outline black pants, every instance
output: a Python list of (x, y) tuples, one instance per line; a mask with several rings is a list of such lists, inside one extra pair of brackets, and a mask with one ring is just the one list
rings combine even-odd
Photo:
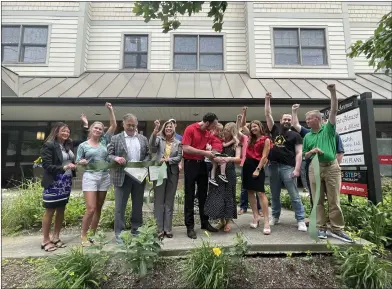
[(208, 187), (208, 175), (207, 166), (204, 161), (189, 160), (185, 159), (184, 162), (184, 180), (185, 178), (184, 187), (185, 203), (184, 208), (185, 226), (189, 229), (194, 229), (194, 209), (195, 189), (195, 185), (197, 182), (197, 196), (199, 203), (199, 210), (200, 218), (202, 226), (208, 222), (208, 217), (204, 213), (204, 207), (207, 195)]

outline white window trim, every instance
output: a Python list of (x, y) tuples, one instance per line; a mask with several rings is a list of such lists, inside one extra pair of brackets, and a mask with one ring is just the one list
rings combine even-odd
[[(151, 42), (152, 44), (151, 37), (151, 33), (145, 33), (126, 31), (128, 32), (122, 32), (121, 35), (121, 42), (120, 57), (119, 70), (123, 72), (132, 71), (132, 72), (137, 71), (139, 72), (148, 71), (151, 69)], [(147, 36), (148, 38), (147, 59), (147, 69), (143, 68), (125, 68), (124, 65), (125, 40), (125, 36), (131, 36), (129, 35), (140, 36)]]
[(35, 67), (48, 67), (49, 65), (50, 46), (51, 40), (52, 24), (50, 23), (3, 23), (2, 22), (1, 27), (14, 26), (20, 26), (20, 37), (18, 49), (18, 58), (20, 55), (20, 50), (21, 38), (23, 34), (22, 31), (22, 27), (33, 27), (44, 26), (48, 28), (48, 35), (46, 47), (46, 58), (45, 63), (36, 63), (14, 62), (3, 62), (0, 64), (6, 67), (14, 66)]
[[(214, 73), (225, 72), (226, 70), (227, 65), (226, 48), (226, 34), (225, 32), (219, 33), (209, 32), (205, 33), (201, 32), (193, 32), (189, 33), (171, 33), (171, 37), (170, 42), (171, 40), (170, 57), (170, 67), (171, 71), (180, 72), (187, 72), (191, 73), (196, 72), (207, 72)], [(221, 70), (191, 70), (175, 69), (174, 66), (174, 40), (175, 36), (222, 36), (223, 38), (223, 69)], [(199, 41), (198, 39), (197, 62), (198, 64), (199, 62)]]
[[(329, 39), (328, 26), (296, 26), (292, 25), (294, 26), (270, 26), (271, 48), (272, 66), (273, 68), (294, 69), (322, 69), (331, 68), (330, 52), (329, 47)], [(323, 65), (285, 65), (275, 64), (275, 53), (274, 32), (273, 34), (274, 29), (324, 29), (325, 33), (325, 39), (326, 47), (325, 45), (326, 54), (326, 58), (327, 64)], [(298, 35), (299, 39), (299, 46), (300, 44), (300, 34)], [(301, 58), (300, 61), (302, 61)]]

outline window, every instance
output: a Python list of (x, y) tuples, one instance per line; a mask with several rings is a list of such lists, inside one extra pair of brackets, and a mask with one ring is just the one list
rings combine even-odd
[(223, 36), (214, 36), (192, 35), (174, 35), (174, 58), (173, 68), (179, 70), (224, 70), (223, 59)]
[(47, 53), (48, 31), (48, 26), (29, 26), (20, 25), (16, 26), (2, 26), (2, 63), (46, 63)]
[(325, 34), (325, 29), (291, 28), (274, 28), (273, 32), (274, 42), (275, 65), (299, 65), (308, 66), (327, 65), (326, 41)]
[(148, 59), (148, 35), (125, 35), (124, 44), (124, 61), (123, 66), (124, 68), (141, 69), (147, 69)]

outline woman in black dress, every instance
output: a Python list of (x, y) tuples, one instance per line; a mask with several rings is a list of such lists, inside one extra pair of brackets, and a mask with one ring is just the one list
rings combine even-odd
[(250, 224), (251, 228), (257, 228), (260, 220), (256, 202), (255, 193), (259, 195), (259, 199), (262, 206), (262, 211), (264, 218), (264, 228), (263, 233), (268, 236), (271, 232), (269, 223), (268, 200), (265, 194), (265, 190), (264, 186), (265, 176), (264, 168), (268, 161), (268, 157), (271, 143), (269, 138), (266, 136), (264, 128), (260, 121), (255, 120), (250, 123), (250, 137), (248, 146), (246, 152), (246, 159), (243, 166), (242, 184), (244, 189), (248, 191), (249, 199), (253, 214), (253, 222)]
[(223, 154), (228, 155), (224, 157), (221, 157), (221, 162), (226, 162), (226, 178), (227, 182), (225, 182), (219, 178), (217, 180), (219, 186), (209, 186), (209, 190), (204, 211), (207, 216), (212, 220), (220, 220), (221, 228), (223, 228), (225, 232), (230, 232), (232, 220), (237, 218), (236, 203), (236, 188), (237, 178), (235, 168), (235, 163), (239, 164), (240, 162), (241, 149), (238, 145), (237, 130), (236, 124), (232, 122), (225, 124), (224, 131), (224, 143), (228, 143), (234, 139), (234, 144), (223, 148)]

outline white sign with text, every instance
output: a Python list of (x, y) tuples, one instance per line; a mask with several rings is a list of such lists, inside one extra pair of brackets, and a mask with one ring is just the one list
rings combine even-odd
[(365, 165), (365, 162), (364, 155), (362, 154), (358, 155), (344, 155), (344, 156), (340, 165), (343, 166), (352, 166)]
[(342, 134), (361, 129), (361, 126), (360, 109), (358, 108), (351, 110), (338, 115), (337, 114), (336, 121), (336, 132), (340, 134)]
[(357, 154), (362, 153), (364, 152), (363, 145), (362, 131), (357, 131), (355, 132), (349, 133), (342, 135), (341, 136), (342, 141), (345, 154)]

